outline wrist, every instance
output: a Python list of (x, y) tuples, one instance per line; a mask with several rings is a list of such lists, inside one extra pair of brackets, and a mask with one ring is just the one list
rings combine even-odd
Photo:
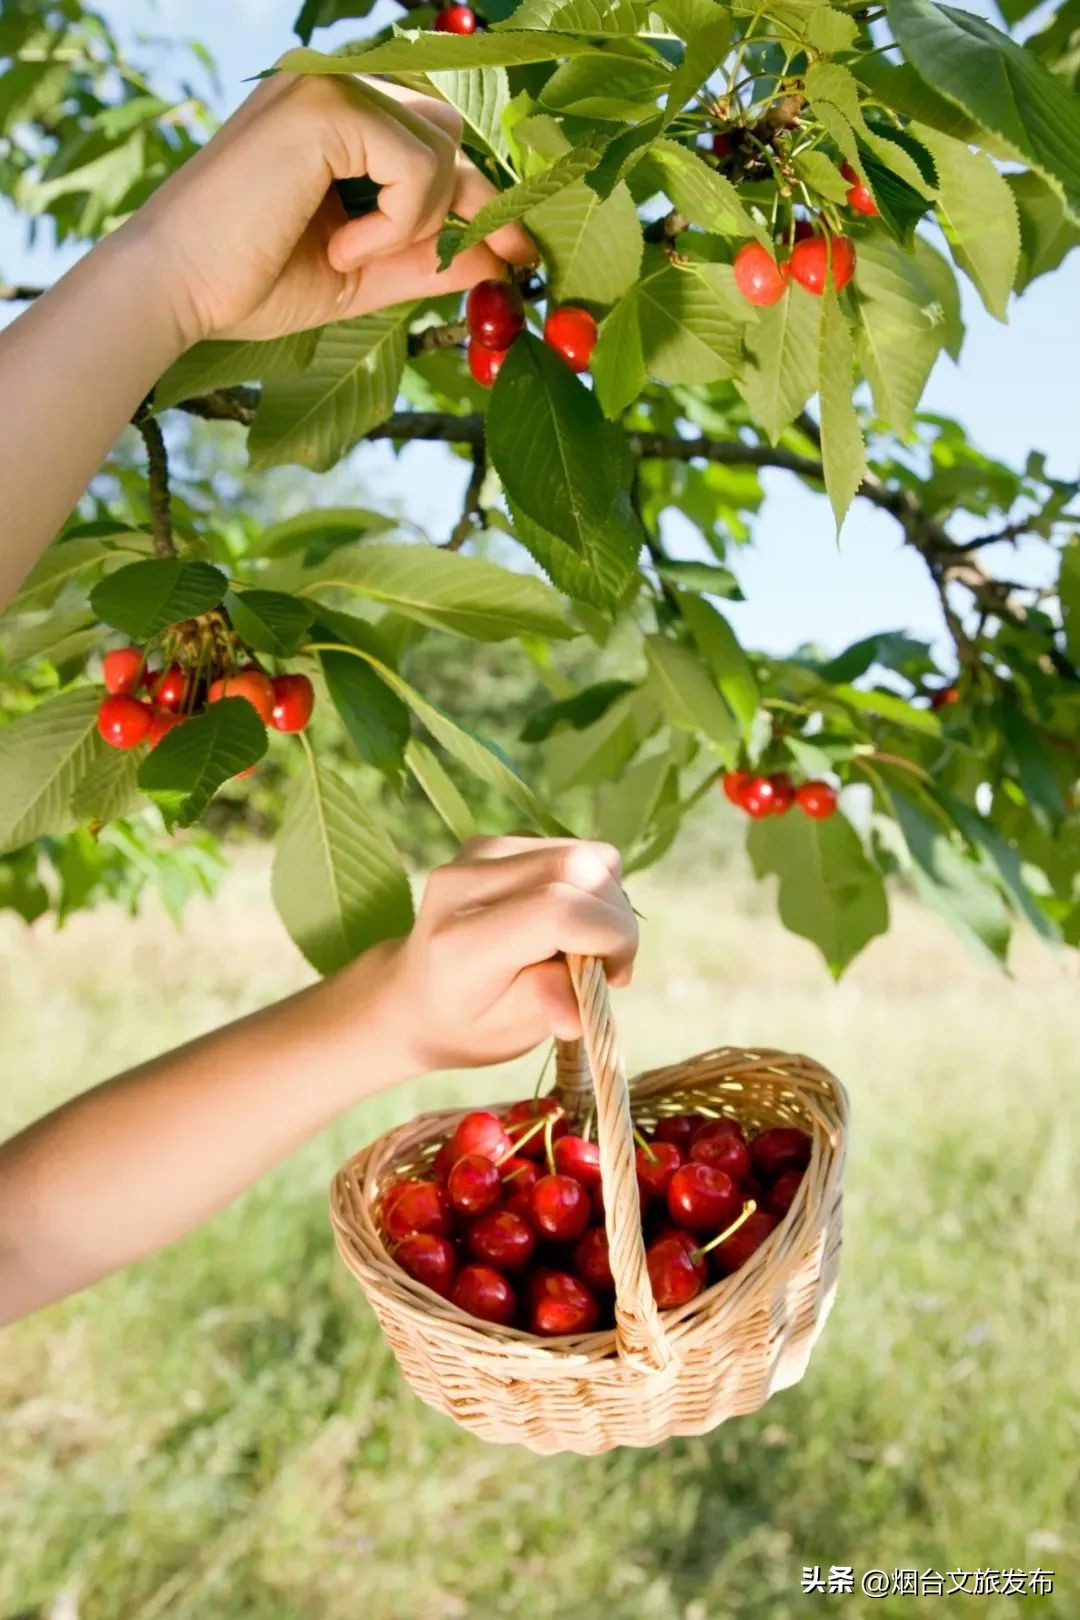
[(155, 222), (152, 205), (133, 216), (99, 246), (98, 253), (111, 255), (113, 270), (131, 302), (131, 309), (154, 357), (154, 381), (187, 350), (207, 334), (202, 331), (196, 307), (185, 286), (182, 263)]
[(321, 983), (314, 992), (323, 1001), (319, 1014), (329, 1032), (339, 1061), (332, 1065), (341, 1108), (347, 1107), (371, 1094), (413, 1078), (424, 1071), (410, 1036), (410, 1025), (400, 992), (403, 940), (391, 940), (372, 947), (348, 966)]

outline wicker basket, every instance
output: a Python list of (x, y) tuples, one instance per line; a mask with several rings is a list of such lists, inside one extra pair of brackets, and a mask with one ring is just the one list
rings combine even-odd
[[(478, 1321), (408, 1276), (389, 1256), (374, 1218), (380, 1194), (398, 1173), (425, 1166), (464, 1110), (429, 1112), (380, 1138), (341, 1168), (331, 1186), (331, 1216), (339, 1251), (366, 1294), (407, 1378), (421, 1398), (487, 1441), (523, 1444), (542, 1455), (566, 1450), (591, 1455), (619, 1446), (651, 1446), (674, 1435), (701, 1435), (729, 1417), (751, 1412), (802, 1376), (834, 1296), (841, 1243), (841, 1181), (847, 1118), (845, 1091), (832, 1076), (809, 1058), (768, 1050), (719, 1049), (642, 1075), (628, 1087), (620, 1056), (602, 966), (593, 958), (570, 957), (569, 969), (583, 1014), (584, 1043), (559, 1043), (556, 1093), (573, 1119), (595, 1110), (616, 1303), (614, 1329), (552, 1340)], [(631, 1119), (649, 1126), (666, 1113), (721, 1107), (751, 1128), (795, 1123), (813, 1136), (811, 1161), (788, 1215), (741, 1269), (683, 1306), (659, 1313), (650, 1290), (641, 1231)]]

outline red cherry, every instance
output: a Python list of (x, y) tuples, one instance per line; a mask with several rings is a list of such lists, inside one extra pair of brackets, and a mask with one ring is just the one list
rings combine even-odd
[(829, 238), (823, 235), (816, 235), (809, 239), (796, 243), (789, 260), (791, 276), (808, 291), (817, 296), (823, 294), (828, 281), (830, 254), (831, 250), (833, 280), (838, 294), (848, 283), (854, 271), (855, 261), (855, 247), (851, 239), (844, 236)]
[(766, 1211), (758, 1210), (750, 1214), (735, 1233), (710, 1252), (710, 1258), (715, 1269), (721, 1275), (728, 1275), (738, 1270), (777, 1226), (777, 1219)]
[(711, 141), (711, 149), (714, 156), (721, 160), (726, 159), (734, 149), (734, 142), (730, 133), (718, 131), (713, 134)]
[(732, 804), (741, 805), (741, 796), (745, 788), (753, 778), (753, 773), (743, 770), (735, 770), (724, 773), (722, 784), (725, 795)]
[(151, 748), (155, 747), (170, 730), (183, 723), (184, 717), (166, 710), (154, 709), (150, 727), (147, 736), (147, 740)]
[(416, 1233), (404, 1239), (394, 1251), (394, 1259), (408, 1275), (444, 1297), (449, 1295), (457, 1267), (457, 1261), (453, 1245), (445, 1238), (432, 1233)]
[(553, 1154), (556, 1171), (561, 1175), (572, 1177), (588, 1189), (594, 1187), (601, 1179), (599, 1145), (574, 1134), (568, 1134), (553, 1144)]
[(587, 1332), (595, 1329), (599, 1316), (599, 1305), (591, 1289), (583, 1282), (569, 1273), (558, 1271), (546, 1271), (530, 1292), (530, 1327), (535, 1334), (548, 1337)]
[(771, 813), (779, 815), (788, 812), (795, 800), (795, 787), (788, 773), (773, 773), (769, 779), (773, 789), (773, 800)]
[(865, 181), (860, 178), (853, 166), (845, 162), (841, 167), (841, 174), (852, 184), (846, 196), (848, 204), (854, 211), (867, 216), (878, 216), (879, 210), (873, 195)]
[(802, 1182), (804, 1173), (800, 1170), (789, 1170), (780, 1175), (773, 1184), (765, 1199), (768, 1210), (779, 1218), (787, 1214)]
[(591, 1212), (590, 1197), (581, 1183), (567, 1175), (555, 1174), (541, 1177), (530, 1192), (530, 1201), (534, 1224), (539, 1233), (557, 1242), (571, 1242), (579, 1237), (588, 1225)]
[(470, 1255), (477, 1261), (511, 1272), (521, 1270), (531, 1259), (536, 1243), (536, 1235), (531, 1224), (519, 1213), (505, 1208), (490, 1211), (474, 1220), (467, 1229), (466, 1240)]
[(98, 710), (97, 724), (100, 735), (110, 747), (127, 751), (137, 746), (147, 738), (153, 722), (153, 711), (149, 705), (127, 695), (111, 695), (104, 698)]
[[(505, 1211), (516, 1216), (531, 1230), (533, 1221), (530, 1195), (528, 1191), (511, 1191), (506, 1195), (503, 1207)], [(510, 1183), (512, 1189), (515, 1184)]]
[(497, 1163), (512, 1152), (511, 1139), (498, 1116), (488, 1110), (478, 1110), (469, 1113), (460, 1120), (452, 1133), (450, 1140), (454, 1159), (471, 1155), (478, 1154)]
[(187, 691), (187, 680), (183, 669), (178, 665), (173, 665), (164, 671), (157, 671), (147, 675), (146, 684), (154, 702), (161, 708), (176, 713), (182, 708)]
[(656, 1140), (647, 1146), (638, 1146), (636, 1153), (636, 1172), (639, 1187), (646, 1196), (658, 1198), (666, 1197), (672, 1178), (684, 1161), (684, 1154), (676, 1143)]
[[(512, 1137), (508, 1144), (515, 1153), (539, 1160), (545, 1156), (545, 1139), (549, 1131), (553, 1142), (567, 1134), (569, 1127), (564, 1110), (553, 1097), (523, 1099), (513, 1104), (504, 1117), (505, 1127)], [(547, 1123), (550, 1116), (554, 1122), (549, 1127)]]
[(812, 819), (827, 819), (835, 813), (837, 806), (837, 791), (825, 781), (811, 780), (801, 784), (796, 792), (796, 800), (801, 810)]
[(740, 799), (741, 806), (752, 819), (761, 819), (773, 814), (775, 799), (775, 790), (771, 777), (757, 775), (752, 777), (743, 789)]
[(142, 677), (143, 665), (143, 654), (137, 647), (129, 646), (108, 651), (103, 658), (103, 682), (107, 693), (111, 695), (129, 695), (136, 690)]
[(746, 1145), (734, 1135), (702, 1135), (690, 1147), (690, 1157), (693, 1162), (699, 1162), (726, 1173), (737, 1183), (741, 1185), (749, 1174), (751, 1166), (750, 1152)]
[(455, 1152), (452, 1138), (447, 1138), (439, 1148), (432, 1163), (432, 1171), (437, 1181), (445, 1184), (458, 1156)]
[(930, 694), (929, 705), (932, 712), (956, 704), (959, 700), (959, 691), (954, 685), (936, 690)]
[(446, 1236), (451, 1225), (450, 1207), (444, 1189), (435, 1182), (423, 1180), (405, 1180), (392, 1197), (383, 1202), (383, 1221), (387, 1235), (396, 1242), (420, 1232)]
[(459, 1213), (467, 1215), (479, 1215), (490, 1209), (499, 1199), (502, 1184), (498, 1167), (489, 1159), (473, 1153), (457, 1160), (448, 1177), (446, 1189), (451, 1206)]
[(658, 1121), (653, 1134), (655, 1142), (674, 1143), (686, 1154), (696, 1134), (707, 1122), (704, 1116), (699, 1113), (686, 1112), (663, 1117)]
[(728, 1174), (695, 1160), (678, 1168), (672, 1178), (667, 1195), (668, 1209), (673, 1221), (697, 1231), (719, 1230), (731, 1223), (741, 1213), (742, 1201), (738, 1187)]
[(751, 1144), (751, 1154), (754, 1171), (770, 1180), (789, 1170), (802, 1170), (808, 1165), (811, 1156), (812, 1146), (811, 1138), (802, 1130), (791, 1127), (774, 1127), (761, 1132)]
[(795, 222), (792, 237), (794, 243), (809, 239), (815, 234), (815, 227), (811, 221), (800, 219)]
[(517, 1309), (517, 1299), (512, 1287), (499, 1271), (484, 1265), (468, 1265), (460, 1272), (451, 1290), (450, 1299), (458, 1308), (479, 1319), (506, 1326), (512, 1321)]
[(706, 1284), (708, 1274), (706, 1262), (687, 1234), (678, 1235), (673, 1234), (659, 1237), (646, 1250), (646, 1263), (654, 1297), (658, 1306), (663, 1309), (684, 1304), (698, 1295)]
[(746, 1142), (745, 1134), (741, 1125), (736, 1120), (726, 1117), (703, 1120), (694, 1134), (694, 1141), (715, 1137), (732, 1137), (741, 1142)]
[(271, 682), (273, 697), (271, 724), (277, 731), (291, 734), (303, 731), (310, 720), (314, 702), (314, 688), (309, 678), (303, 674), (285, 674), (275, 677)]
[(520, 1193), (528, 1194), (540, 1176), (540, 1170), (535, 1162), (525, 1157), (512, 1154), (500, 1161), (499, 1166), (505, 1191), (508, 1196), (515, 1196)]
[(467, 345), (467, 359), (471, 375), (477, 383), (489, 389), (493, 385), (509, 350), (495, 350), (485, 347), (476, 340)]
[(209, 688), (208, 703), (214, 703), (226, 697), (238, 697), (246, 699), (255, 709), (264, 725), (269, 726), (272, 722), (274, 703), (274, 691), (270, 679), (259, 670), (241, 670), (232, 675), (216, 679)]
[(461, 35), (470, 35), (475, 32), (477, 25), (476, 14), (466, 5), (454, 4), (445, 7), (437, 13), (434, 24), (434, 30)]
[(587, 1229), (578, 1242), (574, 1251), (574, 1265), (578, 1275), (592, 1288), (604, 1292), (614, 1291), (614, 1281), (610, 1266), (608, 1237), (603, 1227), (594, 1226)]
[(544, 339), (574, 371), (580, 373), (588, 368), (598, 336), (597, 322), (589, 312), (577, 306), (566, 305), (549, 312), (544, 325)]
[(525, 323), (524, 303), (517, 288), (511, 281), (488, 279), (473, 285), (466, 299), (466, 321), (474, 344), (499, 353), (501, 357), (523, 330)]
[(734, 260), (734, 272), (736, 285), (740, 293), (753, 305), (765, 307), (775, 304), (783, 295), (787, 285), (788, 269), (787, 265), (779, 265), (763, 245), (755, 241), (745, 244), (737, 253)]

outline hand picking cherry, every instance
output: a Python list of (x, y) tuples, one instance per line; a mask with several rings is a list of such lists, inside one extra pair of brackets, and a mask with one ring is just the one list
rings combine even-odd
[(508, 349), (524, 328), (525, 322), (524, 304), (516, 286), (511, 281), (488, 279), (475, 284), (468, 294), (466, 302), (466, 320), (470, 334), (475, 344), (501, 354)]
[(458, 1159), (450, 1171), (446, 1189), (450, 1204), (457, 1213), (476, 1216), (484, 1213), (499, 1200), (502, 1184), (499, 1168), (489, 1159), (479, 1154), (471, 1154)]
[(435, 1292), (445, 1297), (449, 1295), (457, 1268), (457, 1260), (452, 1244), (444, 1237), (431, 1233), (416, 1233), (402, 1240), (394, 1252), (394, 1258), (406, 1273)]
[(696, 1231), (720, 1230), (737, 1218), (742, 1208), (742, 1200), (737, 1186), (729, 1174), (692, 1160), (675, 1171), (668, 1188), (667, 1199), (669, 1212), (675, 1222)]
[(556, 1171), (561, 1175), (572, 1177), (588, 1189), (597, 1185), (601, 1179), (599, 1147), (597, 1143), (586, 1140), (580, 1136), (569, 1133), (553, 1143), (553, 1156)]
[(450, 1295), (450, 1300), (462, 1310), (480, 1319), (500, 1325), (508, 1325), (516, 1315), (517, 1301), (513, 1288), (499, 1271), (484, 1265), (469, 1265), (462, 1269), (453, 1285)]
[(751, 1144), (751, 1156), (754, 1170), (767, 1180), (772, 1180), (787, 1170), (803, 1170), (810, 1161), (812, 1147), (811, 1139), (804, 1131), (793, 1127), (774, 1127), (761, 1132)]
[(444, 1237), (449, 1234), (451, 1213), (446, 1193), (437, 1183), (424, 1180), (412, 1180), (401, 1183), (398, 1190), (384, 1202), (383, 1217), (386, 1233), (395, 1242), (418, 1233), (431, 1233)]
[(591, 1199), (580, 1182), (566, 1175), (555, 1174), (541, 1177), (529, 1194), (535, 1227), (540, 1234), (558, 1242), (571, 1242), (578, 1238), (588, 1225), (591, 1213)]
[(778, 302), (787, 288), (789, 270), (787, 265), (780, 265), (760, 242), (751, 242), (744, 245), (734, 257), (734, 276), (737, 289), (748, 302), (759, 307), (768, 307)]
[(473, 1221), (467, 1230), (466, 1241), (469, 1252), (477, 1261), (514, 1273), (524, 1268), (531, 1258), (536, 1244), (536, 1234), (531, 1224), (519, 1214), (508, 1209), (491, 1211)]
[(546, 1337), (588, 1332), (594, 1329), (599, 1317), (598, 1303), (591, 1289), (577, 1277), (562, 1271), (547, 1271), (534, 1289), (530, 1290), (530, 1326), (533, 1332)]

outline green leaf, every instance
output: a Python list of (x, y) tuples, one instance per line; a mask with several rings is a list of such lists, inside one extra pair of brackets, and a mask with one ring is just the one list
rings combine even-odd
[(892, 789), (890, 797), (911, 859), (913, 880), (920, 898), (948, 921), (974, 958), (999, 967), (1006, 958), (1010, 934), (1009, 917), (1000, 893), (987, 873), (968, 857), (944, 828), (904, 795)]
[(6, 610), (13, 614), (48, 607), (64, 588), (95, 568), (122, 565), (130, 558), (144, 556), (152, 550), (151, 537), (134, 531), (119, 531), (113, 535), (91, 535), (59, 541), (48, 548)]
[(246, 644), (255, 651), (281, 657), (291, 656), (297, 649), (314, 616), (313, 608), (282, 592), (253, 588), (239, 593), (230, 591), (225, 598), (225, 605), (234, 628)]
[(36, 847), (0, 859), (0, 910), (14, 910), (26, 923), (32, 923), (49, 910), (50, 896), (38, 876), (39, 856)]
[(547, 269), (551, 296), (558, 301), (577, 299), (603, 304), (615, 303), (636, 282), (644, 249), (638, 213), (626, 186), (617, 187), (604, 202), (580, 180), (528, 212), (524, 222), (541, 251)]
[(957, 263), (970, 275), (989, 313), (1002, 321), (1006, 319), (1008, 299), (1016, 277), (1021, 246), (1018, 214), (1010, 188), (989, 157), (929, 128), (918, 131), (934, 158), (940, 183), (936, 209)]
[(99, 688), (79, 688), (42, 701), (31, 710), (8, 723), (0, 733), (0, 854), (14, 850), (45, 834), (60, 835), (77, 824), (69, 803), (75, 787), (99, 756), (102, 745), (95, 725), (102, 694)]
[(888, 928), (888, 904), (880, 872), (868, 859), (850, 822), (841, 813), (821, 822), (795, 814), (754, 822), (750, 829), (746, 846), (757, 878), (774, 875), (779, 879), (778, 902), (781, 920), (790, 931), (813, 942), (821, 952), (831, 972), (836, 978), (871, 940)]
[(84, 608), (63, 613), (54, 611), (19, 621), (14, 619), (6, 626), (0, 620), (2, 659), (13, 667), (35, 662), (52, 654), (53, 650), (76, 638), (87, 637), (87, 646), (92, 647), (100, 638), (101, 632), (95, 617)]
[(597, 400), (551, 348), (525, 333), (513, 345), (497, 377), (487, 423), (488, 451), (508, 497), (528, 518), (572, 548), (599, 574), (603, 554), (612, 547), (634, 561), (644, 537), (629, 504), (630, 465), (623, 434), (604, 419)]
[(305, 550), (304, 566), (313, 566), (340, 546), (373, 534), (382, 535), (398, 526), (393, 517), (363, 508), (338, 507), (305, 510), (266, 528), (250, 548), (251, 555), (268, 558), (288, 556), (300, 550)]
[(510, 153), (504, 125), (504, 116), (510, 101), (509, 84), (505, 68), (498, 66), (424, 75), (421, 88), (429, 87), (440, 97), (460, 113), (467, 132), (508, 166)]
[(681, 728), (700, 732), (713, 742), (723, 746), (725, 754), (735, 757), (730, 746), (736, 739), (738, 732), (731, 714), (700, 660), (690, 651), (662, 635), (651, 635), (645, 638), (645, 653), (650, 672), (652, 688), (672, 723)]
[(670, 69), (658, 58), (643, 57), (637, 61), (609, 58), (606, 54), (592, 57), (578, 57), (558, 67), (540, 91), (541, 104), (560, 113), (622, 123), (635, 123), (653, 113), (655, 98), (670, 80)]
[(861, 141), (856, 141), (859, 166), (873, 194), (882, 221), (898, 242), (910, 249), (916, 225), (929, 210), (930, 202), (926, 197), (893, 172), (890, 166), (882, 160)]
[(592, 356), (591, 367), (595, 391), (605, 415), (613, 421), (640, 395), (648, 380), (643, 353), (636, 292), (631, 292), (622, 299), (601, 323), (598, 340)]
[(522, 219), (532, 210), (553, 198), (577, 181), (599, 162), (607, 140), (599, 138), (583, 142), (534, 176), (521, 181), (501, 192), (478, 211), (466, 229), (454, 237), (450, 258), (483, 241), (501, 226)]
[(410, 731), (409, 713), (399, 696), (390, 689), (371, 665), (347, 652), (322, 651), (320, 660), (328, 691), (349, 736), (361, 758), (387, 776), (396, 777), (402, 769)]
[(142, 755), (140, 750), (116, 750), (102, 743), (96, 757), (79, 780), (71, 796), (70, 806), (73, 819), (78, 825), (93, 822), (105, 823), (129, 817), (147, 804), (139, 790), (137, 777)]
[(292, 375), (305, 369), (315, 351), (319, 331), (314, 329), (263, 342), (211, 341), (196, 344), (165, 372), (154, 388), (153, 398), (154, 408), (160, 410), (205, 393), (274, 376)]
[(820, 150), (811, 149), (793, 156), (791, 160), (796, 173), (810, 189), (826, 200), (839, 204), (846, 204), (847, 195), (852, 183), (842, 174), (837, 166)]
[(752, 413), (773, 444), (796, 417), (814, 390), (817, 372), (817, 349), (821, 301), (797, 284), (790, 283), (779, 302), (759, 312), (759, 319), (748, 338), (754, 360), (735, 381)]
[(680, 611), (692, 634), (695, 642), (725, 701), (735, 718), (745, 739), (749, 738), (759, 707), (760, 696), (757, 678), (751, 665), (728, 622), (719, 611), (696, 595), (684, 591), (679, 593)]
[(906, 699), (893, 693), (877, 689), (864, 689), (839, 683), (832, 686), (827, 693), (828, 699), (842, 704), (845, 708), (873, 714), (904, 729), (933, 737), (941, 737), (941, 725), (939, 717), (932, 711), (914, 708)]
[(341, 969), (361, 953), (384, 940), (402, 937), (410, 931), (414, 917), (410, 888), (402, 862), (390, 838), (342, 778), (306, 752), (306, 765), (286, 811), (273, 868), (272, 889), (273, 901), (293, 941), (318, 973), (328, 974)]
[(671, 264), (639, 283), (636, 293), (644, 359), (649, 375), (663, 383), (706, 384), (730, 377), (743, 359), (747, 316), (745, 303), (740, 308), (730, 265), (695, 263), (686, 265)]
[(1080, 224), (1080, 101), (1031, 53), (976, 15), (925, 0), (889, 0), (886, 12), (894, 35), (909, 62), (929, 84), (1006, 142), (1060, 193), (1070, 218)]
[(855, 18), (828, 5), (818, 5), (811, 10), (806, 24), (806, 40), (824, 55), (834, 55), (854, 49), (859, 31), (859, 25)]
[(934, 302), (930, 307), (931, 318), (935, 327), (940, 328), (946, 353), (955, 361), (959, 361), (965, 334), (959, 288), (955, 272), (945, 257), (923, 237), (919, 236), (914, 241), (914, 258), (917, 271), (932, 294)]
[(522, 0), (507, 20), (494, 26), (499, 30), (539, 30), (560, 29), (570, 33), (601, 35), (636, 35), (649, 7), (640, 0)]
[(995, 715), (1015, 764), (1019, 781), (1024, 797), (1037, 820), (1052, 829), (1059, 829), (1067, 814), (1068, 808), (1064, 789), (1047, 750), (1034, 727), (1010, 697), (996, 706)]
[(907, 63), (891, 63), (881, 56), (865, 55), (851, 65), (858, 79), (884, 107), (960, 140), (986, 146), (984, 131), (953, 102), (941, 95)]
[[(305, 48), (288, 52), (277, 63), (274, 71), (327, 75), (377, 74), (402, 75), (470, 70), (483, 67), (511, 67), (596, 53), (600, 47), (588, 40), (550, 30), (505, 31), (494, 29), (467, 36), (454, 36), (431, 31), (403, 32), (392, 39), (361, 50), (332, 56)], [(623, 54), (639, 60), (639, 46), (629, 40), (621, 48)], [(618, 55), (620, 42), (612, 39), (603, 48)]]
[(560, 731), (547, 739), (544, 750), (552, 790), (557, 794), (581, 786), (597, 786), (610, 780), (619, 774), (654, 728), (659, 717), (659, 706), (653, 693), (645, 688), (633, 690), (615, 699), (595, 722), (581, 728)]
[(821, 453), (826, 485), (839, 533), (849, 507), (861, 485), (867, 469), (866, 451), (858, 418), (853, 403), (855, 346), (847, 319), (841, 310), (835, 290), (830, 283), (822, 298), (818, 376), (820, 411)]
[(743, 594), (733, 573), (723, 565), (693, 561), (669, 560), (655, 564), (657, 574), (664, 580), (672, 584), (683, 586), (687, 590), (712, 595), (731, 600), (743, 600)]
[(702, 87), (725, 58), (731, 45), (734, 31), (734, 18), (727, 6), (716, 5), (706, 12), (702, 8), (699, 22), (687, 40), (684, 58), (673, 76), (665, 107), (664, 121), (667, 125)]
[(225, 698), (208, 706), (204, 712), (171, 729), (139, 765), (138, 787), (155, 800), (169, 819), (185, 827), (197, 820), (222, 784), (261, 759), (267, 748), (267, 732), (253, 706), (244, 698)]
[(463, 843), (475, 835), (477, 830), (476, 822), (466, 801), (434, 752), (419, 738), (410, 738), (405, 756), (406, 765), (433, 807), (457, 842)]
[(1035, 172), (1005, 176), (1017, 208), (1021, 239), (1021, 254), (1014, 286), (1016, 292), (1021, 293), (1037, 278), (1056, 269), (1071, 250), (1080, 243), (1080, 229), (1067, 219), (1060, 198)]
[(756, 237), (767, 244), (769, 238), (747, 211), (734, 185), (710, 166), (695, 152), (665, 137), (654, 142), (649, 153), (650, 163), (657, 166), (662, 176), (664, 189), (673, 206), (689, 220), (709, 232), (732, 238)]
[(933, 190), (933, 178), (926, 173), (922, 154), (911, 150), (904, 133), (883, 124), (870, 124), (863, 114), (858, 83), (849, 68), (838, 63), (819, 60), (810, 64), (805, 75), (806, 94), (822, 122), (829, 128), (848, 157), (854, 158), (849, 141), (840, 139), (833, 122), (825, 116), (830, 105), (879, 161), (883, 170), (889, 171), (918, 194), (924, 195)]
[(601, 717), (618, 697), (634, 689), (631, 682), (623, 680), (612, 680), (598, 683), (570, 697), (550, 702), (532, 711), (521, 732), (521, 741), (529, 743), (538, 743), (544, 740), (560, 726), (566, 724), (577, 730), (583, 729)]
[(507, 503), (515, 536), (562, 593), (609, 615), (620, 601), (636, 574), (636, 551), (632, 554), (620, 525), (603, 526), (590, 531), (584, 556), (534, 522), (508, 498)]
[(944, 794), (938, 793), (936, 797), (955, 821), (966, 838), (982, 855), (986, 864), (995, 875), (1007, 901), (1017, 915), (1024, 918), (1040, 938), (1050, 945), (1058, 945), (1061, 940), (1060, 930), (1039, 903), (1024, 880), (1020, 855), (987, 819), (968, 806)]
[(1058, 585), (1067, 651), (1074, 663), (1080, 664), (1080, 537), (1074, 536), (1064, 548), (1061, 554)]
[(567, 639), (577, 632), (567, 621), (564, 603), (548, 585), (529, 574), (515, 572), (480, 558), (424, 545), (385, 545), (374, 543), (344, 548), (313, 569), (292, 572), (288, 577), (290, 590), (303, 597), (344, 589), (386, 605), (410, 618), (448, 632), (482, 641), (498, 641), (521, 635), (537, 635), (552, 639)]
[(854, 280), (859, 293), (860, 361), (872, 388), (876, 412), (902, 437), (912, 430), (914, 413), (947, 335), (944, 313), (934, 291), (922, 275), (915, 260), (895, 243), (877, 235), (860, 239)]
[(407, 326), (415, 305), (409, 304), (321, 328), (313, 358), (304, 372), (289, 378), (271, 378), (265, 385), (248, 441), (251, 466), (261, 468), (289, 463), (321, 471), (329, 470), (362, 436), (391, 415), (405, 361)]
[(178, 559), (154, 559), (130, 564), (109, 575), (95, 587), (90, 596), (91, 607), (104, 622), (123, 632), (136, 642), (143, 642), (174, 624), (207, 612), (220, 604), (227, 588), (227, 578), (217, 568), (202, 562), (189, 562)]
[(662, 751), (632, 764), (616, 781), (602, 784), (596, 795), (595, 835), (627, 853), (646, 836), (675, 773), (670, 754)]

